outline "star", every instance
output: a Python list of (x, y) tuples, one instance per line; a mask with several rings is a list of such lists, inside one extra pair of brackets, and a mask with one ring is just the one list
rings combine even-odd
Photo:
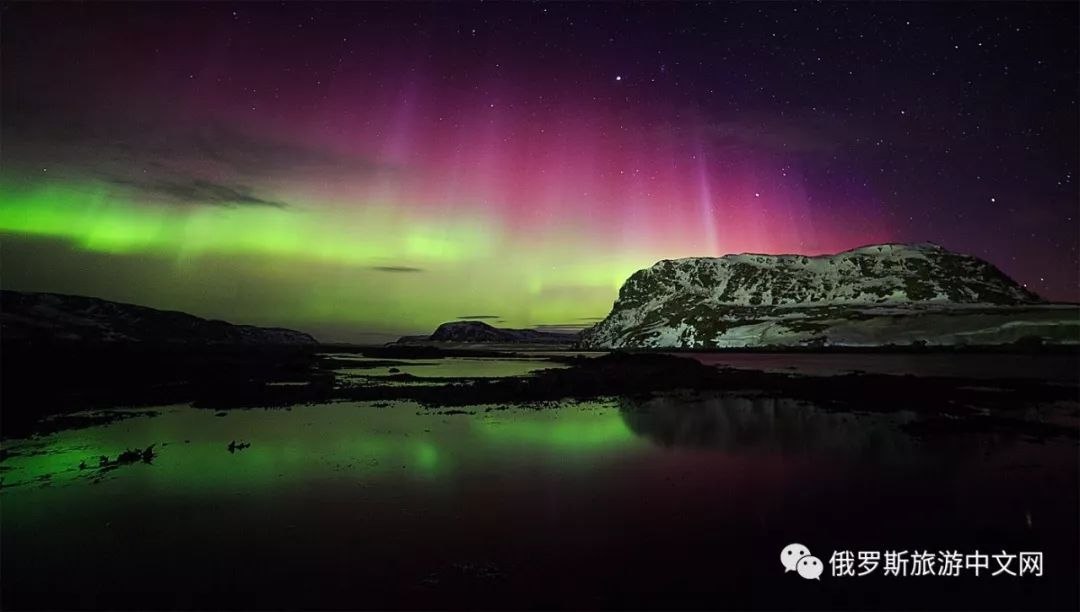
[(616, 81), (621, 81), (622, 79), (621, 75), (617, 75), (615, 78)]

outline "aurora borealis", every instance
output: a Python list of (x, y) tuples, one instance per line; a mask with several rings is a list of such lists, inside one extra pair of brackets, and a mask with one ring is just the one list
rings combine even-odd
[(0, 225), (4, 287), (88, 295), (240, 322), (295, 327), (328, 340), (368, 341), (427, 331), (447, 320), (480, 312), (507, 326), (584, 325), (606, 314), (623, 279), (660, 259), (747, 251), (821, 254), (881, 241), (929, 241), (986, 258), (1048, 299), (1078, 300), (1076, 4), (913, 5), (469, 4), (3, 4), (3, 167), (0, 173)]

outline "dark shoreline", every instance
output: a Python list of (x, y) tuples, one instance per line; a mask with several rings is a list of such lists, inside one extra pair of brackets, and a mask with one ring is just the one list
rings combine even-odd
[(394, 343), (374, 345), (344, 344), (321, 344), (313, 349), (319, 352), (362, 353), (371, 355), (414, 354), (418, 357), (433, 356), (503, 356), (517, 352), (527, 353), (531, 351), (601, 353), (621, 352), (628, 353), (691, 354), (712, 353), (737, 354), (945, 354), (1080, 354), (1080, 345), (1060, 345), (1029, 342), (995, 345), (924, 345), (844, 346), (781, 346), (759, 347), (682, 348), (674, 347), (633, 347), (613, 349), (585, 347), (573, 344), (565, 345), (499, 345), (427, 342), (422, 344), (406, 343), (398, 344)]
[[(430, 408), (482, 405), (495, 408), (515, 404), (542, 406), (560, 401), (618, 397), (638, 398), (673, 392), (710, 393), (750, 392), (816, 403), (826, 409), (872, 412), (911, 410), (924, 414), (963, 418), (966, 424), (994, 430), (1011, 427), (1039, 434), (1079, 438), (1077, 428), (1024, 421), (1011, 414), (1028, 406), (1056, 402), (1080, 402), (1079, 386), (1022, 378), (988, 380), (957, 377), (859, 373), (812, 375), (717, 367), (703, 364), (689, 356), (703, 351), (672, 354), (668, 351), (620, 351), (592, 357), (570, 355), (531, 357), (569, 367), (542, 370), (529, 377), (491, 378), (423, 378), (400, 373), (344, 381), (335, 370), (395, 367), (394, 359), (435, 359), (449, 357), (523, 357), (527, 352), (388, 346), (370, 347), (323, 345), (308, 347), (196, 347), (27, 345), (4, 343), (1, 435), (12, 438), (95, 424), (124, 416), (112, 409), (191, 403), (194, 407), (218, 410), (285, 407), (339, 401), (412, 400)], [(349, 362), (325, 354), (349, 352), (378, 360), (373, 362)], [(97, 415), (71, 415), (88, 410), (107, 411)], [(943, 420), (935, 429), (947, 429), (956, 425)], [(993, 415), (979, 415), (974, 407), (995, 411)], [(1077, 355), (1071, 350), (1050, 352), (1055, 355)], [(1032, 354), (1013, 350), (993, 354)], [(433, 385), (407, 385), (418, 382), (437, 383)]]

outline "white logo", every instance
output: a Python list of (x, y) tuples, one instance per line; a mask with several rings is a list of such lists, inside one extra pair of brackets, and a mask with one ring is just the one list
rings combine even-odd
[(797, 564), (797, 571), (800, 576), (805, 579), (815, 579), (819, 581), (824, 567), (821, 561), (816, 557), (808, 555), (801, 558)]
[(796, 571), (800, 559), (810, 556), (810, 551), (806, 546), (797, 543), (793, 543), (784, 547), (781, 552), (781, 562), (785, 569), (785, 572)]

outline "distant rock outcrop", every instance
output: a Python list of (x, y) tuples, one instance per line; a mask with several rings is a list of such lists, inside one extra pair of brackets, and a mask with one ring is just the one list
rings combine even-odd
[(131, 343), (173, 345), (317, 345), (316, 340), (308, 334), (290, 329), (257, 327), (204, 319), (183, 312), (167, 311), (95, 298), (48, 293), (37, 293), (2, 290), (0, 294), (0, 334), (5, 341), (37, 341), (95, 343)]
[(932, 345), (985, 345), (1024, 342), (1080, 343), (1080, 323), (1075, 306), (1051, 306), (987, 262), (972, 256), (954, 253), (932, 243), (873, 245), (824, 256), (740, 254), (720, 257), (665, 260), (635, 273), (624, 284), (609, 316), (582, 335), (581, 345), (586, 348), (662, 347), (703, 349), (729, 347)]
[(401, 338), (397, 343), (423, 343), (427, 342), (454, 343), (500, 344), (568, 344), (577, 340), (579, 334), (549, 332), (532, 329), (515, 329), (497, 328), (480, 321), (456, 321), (442, 324), (429, 336), (410, 336)]

